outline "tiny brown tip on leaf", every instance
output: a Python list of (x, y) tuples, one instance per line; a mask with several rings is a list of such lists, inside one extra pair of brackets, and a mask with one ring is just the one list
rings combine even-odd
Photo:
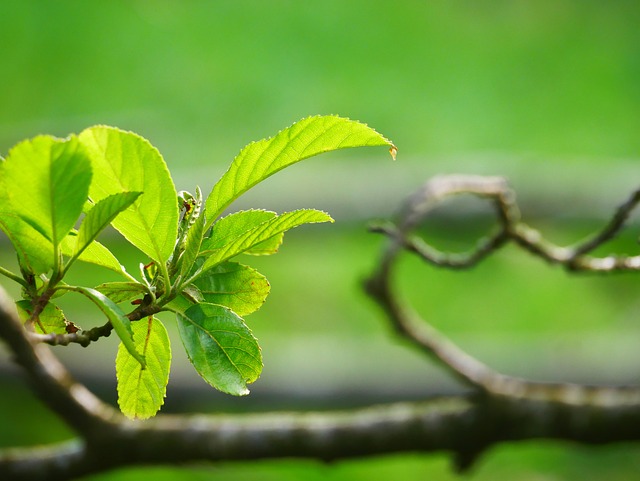
[(393, 160), (395, 161), (397, 156), (397, 151), (398, 149), (393, 145), (392, 145), (389, 150), (389, 151), (391, 155)]

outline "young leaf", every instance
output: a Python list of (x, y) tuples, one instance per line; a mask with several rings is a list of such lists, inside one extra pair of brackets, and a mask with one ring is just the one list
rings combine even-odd
[(234, 262), (225, 262), (208, 271), (206, 275), (200, 278), (194, 283), (207, 303), (227, 306), (240, 316), (246, 316), (258, 310), (264, 302), (270, 291), (270, 285), (266, 278), (254, 269)]
[(366, 125), (355, 121), (335, 116), (316, 116), (303, 119), (271, 138), (252, 143), (243, 148), (229, 168), (216, 184), (206, 200), (207, 230), (221, 213), (239, 196), (263, 180), (277, 172), (299, 161), (322, 153), (346, 148), (366, 146), (388, 146), (395, 156), (395, 146), (387, 139)]
[(83, 294), (88, 298), (104, 313), (111, 323), (118, 336), (128, 351), (140, 364), (144, 369), (145, 363), (144, 356), (139, 353), (136, 349), (130, 320), (126, 316), (122, 310), (110, 299), (100, 292), (94, 289), (83, 287), (74, 286), (67, 289)]
[(39, 232), (21, 219), (13, 212), (9, 210), (10, 208), (9, 204), (0, 198), (0, 226), (11, 242), (16, 250), (20, 264), (24, 270), (33, 274), (40, 274), (48, 272), (53, 266), (53, 244)]
[(133, 300), (147, 294), (147, 288), (144, 284), (133, 282), (108, 282), (96, 286), (95, 289), (103, 294), (117, 304), (119, 303)]
[[(34, 323), (35, 332), (41, 334), (47, 334), (51, 333), (60, 334), (65, 334), (67, 333), (66, 329), (67, 321), (62, 310), (58, 307), (51, 303), (47, 303), (38, 317), (38, 322)], [(29, 319), (33, 311), (33, 307), (31, 302), (26, 300), (15, 302), (20, 318), (25, 321)]]
[(262, 256), (271, 255), (277, 253), (284, 240), (284, 232), (267, 239), (267, 240), (257, 244), (252, 247), (244, 252), (244, 254), (252, 255), (257, 256)]
[(240, 211), (228, 215), (215, 222), (209, 238), (214, 239), (219, 245), (223, 245), (227, 243), (231, 240), (241, 235), (255, 227), (265, 222), (273, 219), (277, 217), (277, 213), (271, 211), (255, 209)]
[(188, 308), (183, 312), (177, 314), (179, 332), (189, 358), (196, 370), (205, 381), (220, 391), (234, 395), (245, 395), (249, 393), (247, 384), (253, 382), (259, 377), (263, 367), (261, 352), (256, 339), (240, 317), (227, 308), (217, 305), (202, 303)]
[(205, 216), (203, 212), (188, 229), (184, 250), (180, 260), (180, 274), (182, 279), (186, 279), (194, 267), (194, 263), (198, 255), (204, 235)]
[(268, 221), (275, 219), (277, 215), (275, 212), (263, 210), (252, 210), (240, 211), (230, 214), (218, 220), (213, 226), (212, 230), (204, 244), (213, 245), (220, 247), (227, 244), (246, 233), (252, 229)]
[[(127, 273), (116, 257), (102, 244), (94, 240), (78, 256), (78, 260), (100, 266), (111, 270), (128, 278), (132, 278)], [(77, 234), (74, 230), (61, 242), (61, 251), (65, 257), (72, 257), (75, 251), (77, 243)]]
[(271, 238), (297, 226), (308, 223), (334, 222), (332, 218), (324, 212), (311, 209), (304, 209), (286, 213), (258, 225), (234, 237), (238, 233), (233, 229), (233, 225), (229, 225), (230, 232), (220, 231), (219, 236), (215, 235), (216, 230), (212, 230), (212, 237), (205, 239), (201, 247), (201, 255), (206, 257), (205, 262), (195, 275), (194, 279), (201, 277), (206, 271), (223, 262)]
[(47, 136), (40, 136), (33, 139), (21, 142), (12, 149), (4, 163), (4, 184), (13, 211), (52, 243), (56, 247), (68, 233), (78, 219), (87, 198), (92, 175), (91, 166), (85, 150), (75, 136), (63, 141)]
[[(0, 164), (0, 227), (7, 235), (15, 247), (21, 264), (24, 270), (37, 274), (48, 272), (57, 260), (54, 255), (54, 244), (58, 244), (77, 220), (86, 197), (91, 176), (91, 168), (85, 152), (73, 137), (66, 141), (42, 136), (20, 143), (12, 149), (8, 158)], [(63, 174), (61, 169), (67, 169)]]
[(177, 234), (178, 216), (177, 194), (166, 165), (160, 153), (145, 139), (133, 133), (106, 126), (96, 126), (87, 129), (80, 134), (79, 139), (88, 149), (94, 172), (94, 177), (89, 194), (93, 200), (97, 201), (115, 193), (128, 192), (144, 192), (141, 196), (112, 222), (113, 226), (131, 243), (151, 258), (163, 266), (173, 251)]
[(142, 347), (142, 353), (146, 360), (146, 367), (143, 369), (137, 360), (132, 356), (122, 342), (119, 346), (116, 361), (118, 404), (123, 414), (130, 418), (146, 419), (155, 415), (164, 402), (169, 375), (171, 359), (171, 351), (169, 338), (165, 327), (158, 319), (151, 317), (132, 323), (132, 327), (135, 344)]
[(18, 217), (11, 207), (5, 180), (4, 165), (5, 163), (4, 158), (0, 163), (0, 228), (7, 236), (16, 250), (21, 265), (25, 271), (39, 274), (46, 272), (52, 267), (53, 259), (53, 248), (50, 242), (34, 229)]
[(141, 192), (123, 192), (111, 195), (99, 201), (87, 214), (82, 223), (78, 232), (76, 247), (73, 258), (78, 256), (95, 240), (99, 233), (107, 227), (119, 213), (130, 206), (141, 194)]

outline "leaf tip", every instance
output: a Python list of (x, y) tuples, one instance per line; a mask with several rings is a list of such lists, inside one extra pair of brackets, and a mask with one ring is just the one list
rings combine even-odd
[(390, 154), (394, 162), (396, 159), (398, 150), (396, 146), (392, 144), (390, 148), (389, 149)]

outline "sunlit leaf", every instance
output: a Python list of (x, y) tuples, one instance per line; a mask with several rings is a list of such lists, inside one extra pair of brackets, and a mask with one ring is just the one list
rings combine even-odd
[[(100, 266), (111, 270), (128, 278), (123, 267), (115, 256), (102, 244), (94, 240), (87, 248), (82, 251), (78, 258), (78, 260)], [(77, 233), (73, 231), (61, 242), (61, 251), (65, 257), (70, 257), (74, 255), (77, 243)]]
[(2, 182), (0, 198), (3, 202), (0, 208), (0, 223), (27, 265), (36, 273), (47, 272), (57, 261), (53, 251), (67, 235), (79, 217), (87, 197), (92, 175), (91, 165), (85, 149), (74, 136), (64, 140), (46, 136), (40, 136), (22, 142), (15, 146), (2, 164)]
[(169, 338), (165, 327), (158, 319), (148, 318), (132, 323), (133, 335), (135, 344), (141, 348), (146, 364), (144, 370), (122, 342), (119, 347), (116, 359), (116, 365), (118, 404), (123, 414), (130, 418), (146, 419), (155, 415), (164, 402), (169, 375), (171, 359), (171, 351)]
[(204, 380), (217, 389), (226, 393), (236, 395), (245, 395), (249, 393), (247, 384), (256, 381), (262, 370), (262, 356), (256, 339), (240, 317), (226, 307), (203, 303), (192, 306), (185, 311), (177, 314), (179, 332), (189, 358), (196, 370)]
[(80, 134), (80, 141), (86, 146), (90, 156), (95, 176), (89, 193), (94, 202), (120, 192), (144, 192), (141, 196), (115, 219), (112, 224), (131, 243), (151, 258), (160, 263), (165, 263), (172, 253), (177, 235), (178, 219), (177, 194), (166, 165), (160, 153), (145, 139), (133, 133), (106, 126), (95, 126), (87, 129)]
[(261, 307), (270, 291), (270, 285), (266, 278), (254, 269), (234, 262), (225, 262), (210, 270), (202, 277), (195, 282), (205, 302), (213, 304), (218, 304), (228, 307), (241, 316), (249, 315)]
[(266, 221), (234, 237), (237, 234), (232, 225), (228, 226), (230, 230), (226, 232), (222, 231), (217, 236), (214, 229), (211, 237), (204, 240), (201, 247), (201, 254), (206, 259), (195, 277), (199, 277), (209, 269), (275, 236), (300, 225), (310, 223), (333, 222), (332, 218), (324, 212), (311, 209), (304, 209), (286, 213)]
[[(50, 302), (47, 303), (38, 317), (38, 322), (34, 323), (35, 332), (41, 334), (67, 334), (66, 328), (67, 322), (63, 312), (60, 308)], [(26, 300), (16, 302), (19, 315), (23, 321), (29, 319), (34, 310), (31, 302)]]
[(395, 148), (391, 142), (365, 124), (335, 116), (316, 116), (303, 119), (271, 138), (252, 143), (242, 149), (227, 171), (215, 185), (206, 201), (207, 230), (216, 219), (235, 199), (254, 186), (275, 173), (299, 161), (322, 153), (346, 148), (368, 146), (388, 146), (394, 156)]
[(271, 255), (277, 253), (284, 240), (284, 232), (283, 232), (253, 246), (249, 249), (243, 252), (245, 254), (258, 256)]
[(240, 211), (230, 214), (220, 219), (214, 224), (211, 232), (204, 244), (212, 246), (222, 246), (227, 244), (251, 230), (267, 221), (274, 220), (277, 216), (275, 212), (263, 210), (252, 210)]
[(141, 194), (141, 192), (123, 192), (111, 195), (97, 202), (93, 208), (91, 208), (83, 220), (78, 231), (76, 249), (75, 247), (74, 257), (79, 255), (95, 240), (99, 233), (109, 225), (117, 215), (132, 204)]

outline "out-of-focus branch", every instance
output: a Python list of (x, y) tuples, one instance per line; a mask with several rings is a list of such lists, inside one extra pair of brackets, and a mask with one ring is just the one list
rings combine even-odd
[[(453, 454), (459, 469), (469, 468), (480, 454), (498, 443), (541, 438), (574, 441), (589, 445), (640, 440), (640, 390), (633, 388), (603, 388), (566, 384), (540, 384), (502, 375), (465, 353), (412, 311), (393, 291), (393, 270), (398, 254), (408, 249), (434, 265), (453, 268), (469, 268), (510, 241), (549, 261), (560, 264), (571, 270), (636, 270), (634, 258), (590, 258), (586, 254), (619, 232), (632, 209), (640, 202), (638, 192), (617, 211), (611, 223), (591, 240), (568, 249), (544, 241), (537, 232), (521, 222), (514, 197), (502, 179), (457, 176), (437, 178), (411, 199), (399, 226), (386, 225), (377, 228), (391, 239), (376, 271), (367, 284), (367, 290), (383, 309), (397, 332), (439, 362), (471, 390), (468, 394), (419, 402), (390, 404), (338, 412), (267, 413), (244, 415), (218, 415), (160, 416), (144, 422), (128, 421), (74, 380), (44, 344), (23, 328), (8, 297), (0, 289), (0, 335), (42, 400), (78, 433), (78, 439), (51, 446), (0, 450), (0, 480), (51, 481), (65, 480), (131, 465), (158, 465), (202, 461), (241, 461), (263, 459), (305, 458), (330, 461), (392, 453), (445, 451)], [(442, 253), (430, 247), (411, 233), (426, 213), (444, 197), (465, 191), (490, 200), (494, 204), (499, 221), (498, 229), (465, 255)]]
[(86, 439), (90, 440), (102, 437), (109, 425), (109, 420), (118, 415), (112, 408), (101, 401), (82, 385), (76, 382), (65, 368), (46, 346), (31, 341), (29, 333), (19, 320), (15, 307), (4, 291), (0, 287), (0, 336), (8, 346), (16, 363), (26, 372), (32, 388), (50, 408)]
[[(563, 265), (570, 270), (598, 271), (635, 270), (640, 257), (613, 257), (597, 258), (584, 255), (611, 239), (622, 229), (631, 212), (640, 202), (640, 194), (637, 190), (615, 213), (611, 222), (599, 233), (590, 239), (573, 247), (561, 247), (546, 241), (539, 233), (522, 222), (514, 196), (503, 179), (492, 177), (462, 176), (441, 176), (428, 182), (408, 200), (398, 225), (386, 224), (375, 226), (371, 230), (387, 235), (389, 243), (374, 274), (366, 282), (365, 289), (384, 311), (396, 332), (431, 357), (480, 396), (482, 403), (499, 406), (504, 411), (509, 406), (517, 410), (524, 409), (533, 402), (541, 406), (562, 405), (575, 407), (575, 413), (585, 409), (617, 408), (637, 410), (640, 406), (640, 387), (615, 388), (562, 384), (539, 383), (504, 375), (491, 369), (459, 348), (399, 299), (392, 286), (393, 268), (399, 254), (404, 250), (416, 253), (422, 260), (439, 267), (456, 269), (471, 268), (511, 240), (530, 252), (550, 262)], [(494, 233), (479, 241), (471, 251), (463, 254), (442, 252), (428, 245), (411, 231), (418, 226), (427, 213), (446, 197), (462, 193), (471, 194), (492, 200), (500, 224)]]
[[(434, 177), (408, 199), (397, 226), (386, 224), (372, 227), (372, 231), (386, 234), (405, 249), (415, 252), (426, 261), (437, 266), (456, 268), (467, 268), (472, 267), (492, 253), (511, 241), (533, 254), (553, 264), (559, 264), (572, 271), (608, 272), (619, 271), (640, 271), (640, 256), (614, 255), (598, 257), (586, 255), (615, 237), (624, 226), (633, 211), (640, 203), (640, 189), (633, 192), (625, 202), (618, 207), (611, 219), (600, 232), (588, 239), (571, 246), (559, 246), (545, 239), (540, 232), (523, 222), (513, 193), (504, 179), (497, 177), (451, 175)], [(485, 238), (479, 240), (475, 249), (468, 253), (456, 254), (442, 252), (428, 245), (418, 236), (411, 233), (429, 212), (446, 198), (461, 194), (471, 194), (491, 201), (495, 209), (498, 220), (497, 230)]]

